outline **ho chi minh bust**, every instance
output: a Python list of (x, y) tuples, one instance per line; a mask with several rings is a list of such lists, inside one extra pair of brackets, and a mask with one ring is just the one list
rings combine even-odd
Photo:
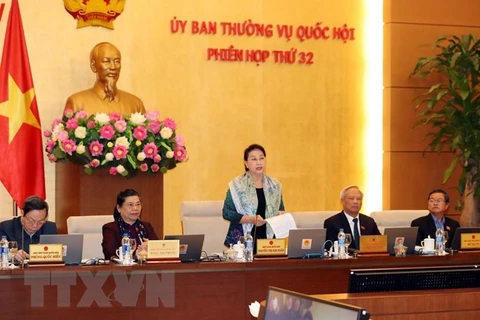
[(128, 116), (133, 113), (138, 112), (145, 113), (145, 108), (142, 101), (134, 95), (118, 89), (116, 85), (120, 75), (121, 65), (121, 52), (112, 44), (107, 42), (103, 42), (96, 45), (92, 50), (90, 54), (90, 66), (92, 71), (97, 74), (97, 78), (93, 88), (76, 93), (70, 96), (67, 100), (65, 109), (70, 108), (75, 112), (83, 110), (90, 114), (102, 112), (106, 113), (117, 112)]

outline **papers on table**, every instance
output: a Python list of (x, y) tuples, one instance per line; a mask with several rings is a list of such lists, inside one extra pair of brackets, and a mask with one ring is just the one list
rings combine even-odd
[(274, 217), (266, 219), (267, 223), (271, 226), (272, 229), (275, 234), (276, 238), (284, 238), (288, 237), (290, 228), (291, 229), (297, 229), (295, 221), (293, 217), (290, 213), (285, 213)]

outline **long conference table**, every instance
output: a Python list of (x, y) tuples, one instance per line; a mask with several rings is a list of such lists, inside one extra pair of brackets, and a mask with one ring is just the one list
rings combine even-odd
[(63, 319), (186, 319), (252, 319), (247, 307), (251, 302), (265, 300), (268, 286), (274, 286), (308, 294), (324, 294), (347, 293), (350, 269), (371, 268), (381, 268), (476, 265), (480, 263), (480, 252), (470, 252), (444, 256), (411, 256), (403, 257), (381, 256), (364, 256), (343, 260), (326, 259), (312, 260), (291, 260), (283, 259), (257, 260), (251, 263), (206, 262), (194, 263), (150, 263), (143, 265), (126, 266), (116, 265), (52, 267), (43, 266), (0, 271), (0, 311), (2, 319), (49, 319), (53, 317)]

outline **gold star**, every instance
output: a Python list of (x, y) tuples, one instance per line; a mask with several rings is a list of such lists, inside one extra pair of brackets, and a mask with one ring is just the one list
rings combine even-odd
[(40, 129), (40, 126), (35, 116), (32, 112), (30, 108), (35, 95), (34, 88), (29, 89), (27, 92), (23, 93), (9, 73), (8, 78), (8, 100), (4, 102), (0, 103), (0, 115), (7, 117), (9, 120), (9, 144), (11, 142), (22, 125), (24, 123)]

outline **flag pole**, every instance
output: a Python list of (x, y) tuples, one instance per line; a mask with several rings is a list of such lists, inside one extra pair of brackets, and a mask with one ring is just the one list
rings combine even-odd
[(16, 217), (18, 216), (18, 208), (17, 203), (14, 199), (13, 202), (13, 216)]

